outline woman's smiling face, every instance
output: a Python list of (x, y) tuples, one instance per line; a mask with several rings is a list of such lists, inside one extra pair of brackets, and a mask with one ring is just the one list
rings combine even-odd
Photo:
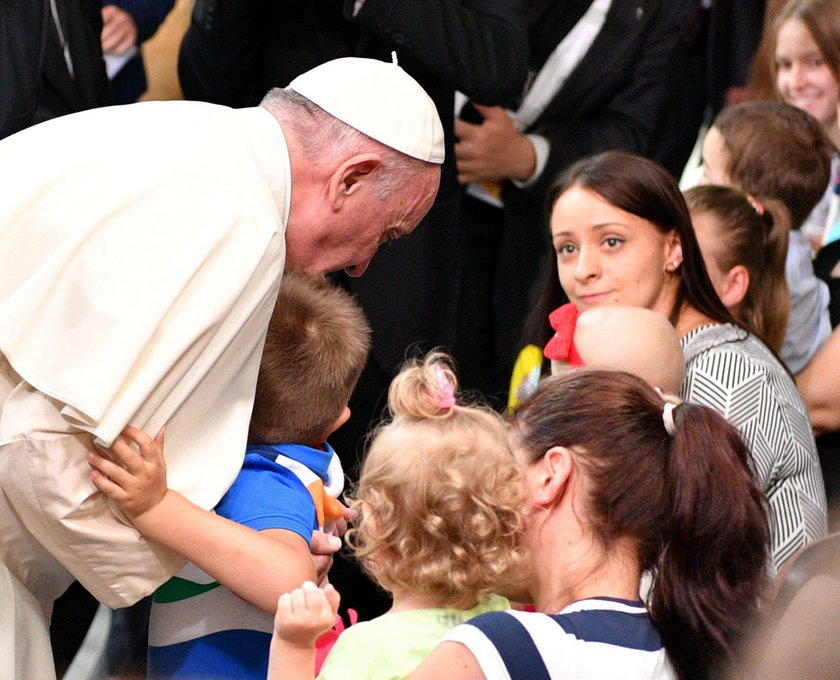
[(553, 207), (551, 218), (551, 231), (561, 285), (569, 298), (580, 309), (605, 305), (637, 306), (652, 309), (666, 316), (671, 313), (679, 283), (679, 276), (674, 273), (682, 261), (682, 251), (675, 231), (663, 233), (648, 220), (615, 207), (590, 190), (573, 186), (558, 197)]

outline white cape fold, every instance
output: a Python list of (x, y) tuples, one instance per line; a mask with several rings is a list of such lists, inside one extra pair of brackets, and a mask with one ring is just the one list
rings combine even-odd
[[(290, 187), (288, 154), (278, 122), (264, 109), (236, 110), (194, 102), (159, 102), (85, 112), (39, 125), (0, 142), (0, 349), (21, 379), (56, 402), (67, 425), (90, 433), (107, 446), (128, 423), (153, 433), (168, 422), (167, 461), (170, 485), (205, 507), (213, 506), (239, 470), (264, 334), (282, 272)], [(5, 417), (3, 439), (39, 432), (39, 422), (11, 422)]]

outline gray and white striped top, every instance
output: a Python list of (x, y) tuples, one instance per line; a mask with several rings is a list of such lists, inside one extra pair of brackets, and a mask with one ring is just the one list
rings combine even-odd
[(701, 327), (688, 333), (681, 341), (686, 363), (686, 373), (680, 396), (686, 401), (710, 406), (721, 413), (741, 431), (752, 453), (757, 478), (768, 499), (772, 534), (772, 560), (777, 569), (800, 548), (825, 535), (827, 528), (825, 487), (807, 410), (793, 380), (768, 348), (757, 338), (741, 328), (730, 324), (718, 324)]

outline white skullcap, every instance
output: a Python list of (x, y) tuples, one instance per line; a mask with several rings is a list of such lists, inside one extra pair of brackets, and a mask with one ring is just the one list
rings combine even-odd
[(287, 87), (305, 97), (348, 125), (376, 140), (411, 157), (438, 164), (444, 161), (444, 133), (434, 102), (417, 82), (398, 65), (395, 58), (393, 63), (367, 58), (347, 57), (326, 62), (296, 77)]

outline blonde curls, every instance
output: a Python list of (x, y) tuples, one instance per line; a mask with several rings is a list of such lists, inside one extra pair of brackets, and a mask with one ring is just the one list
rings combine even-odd
[(404, 365), (401, 371), (392, 381), (388, 393), (388, 407), (392, 417), (404, 416), (412, 419), (449, 418), (451, 414), (458, 388), (458, 382), (448, 356), (443, 352), (436, 350), (431, 352), (422, 360), (413, 360)]
[(387, 590), (401, 588), (433, 598), (443, 606), (470, 608), (490, 593), (516, 588), (523, 575), (525, 560), (520, 538), (526, 514), (522, 473), (509, 448), (504, 420), (491, 409), (473, 405), (456, 405), (441, 409), (436, 366), (445, 365), (444, 372), (454, 389), (457, 383), (446, 355), (436, 351), (423, 361), (408, 364), (392, 383), (388, 402), (394, 419), (376, 432), (362, 467), (360, 482), (349, 504), (361, 512), (360, 524), (349, 532), (348, 542), (365, 569)]

